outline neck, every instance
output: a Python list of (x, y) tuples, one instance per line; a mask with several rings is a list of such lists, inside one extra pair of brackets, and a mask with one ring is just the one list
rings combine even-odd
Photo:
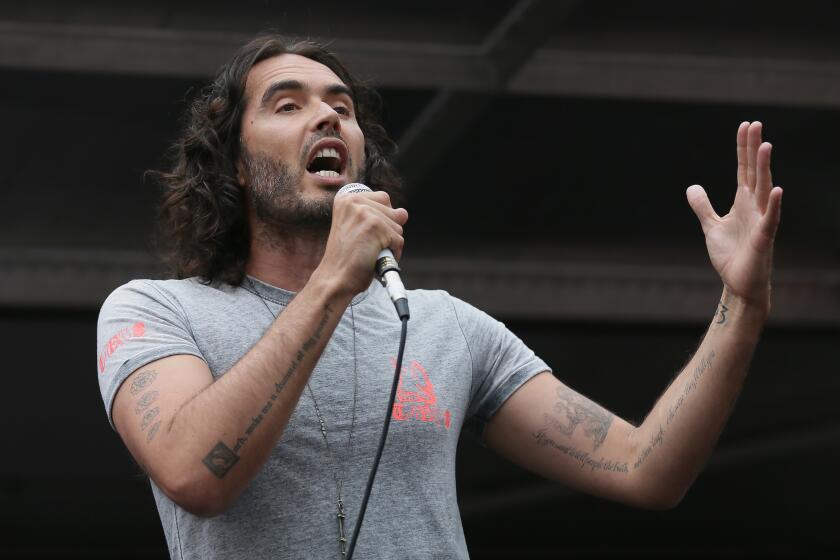
[(307, 283), (310, 277), (322, 260), (329, 231), (318, 230), (302, 230), (282, 232), (269, 231), (261, 224), (252, 229), (249, 259), (246, 266), (246, 273), (268, 284), (294, 292), (299, 292)]

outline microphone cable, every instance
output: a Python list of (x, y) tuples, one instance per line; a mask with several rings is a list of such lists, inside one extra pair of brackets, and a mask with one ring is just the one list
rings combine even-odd
[(395, 398), (397, 391), (402, 368), (402, 364), (407, 334), (408, 315), (401, 316), (401, 332), (396, 367), (384, 423), (373, 465), (367, 483), (358, 516), (347, 552), (346, 559), (351, 560), (362, 524), (373, 485), (384, 448), (390, 424)]

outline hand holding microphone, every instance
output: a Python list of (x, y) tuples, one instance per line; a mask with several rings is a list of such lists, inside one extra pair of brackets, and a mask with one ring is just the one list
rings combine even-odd
[[(375, 272), (377, 278), (387, 290), (400, 318), (409, 318), (409, 311), (405, 289), (399, 276), (399, 267), (391, 248), (399, 255), (403, 247), (402, 226), (407, 221), (407, 214), (404, 209), (392, 209), (386, 192), (374, 192), (368, 187), (359, 183), (351, 183), (343, 187), (337, 192), (334, 204), (333, 223), (322, 263), (340, 271), (344, 282), (348, 289), (356, 293), (365, 289), (370, 281), (370, 273)], [(370, 196), (352, 197), (347, 195), (370, 192)], [(374, 255), (376, 264), (373, 272), (369, 267)]]

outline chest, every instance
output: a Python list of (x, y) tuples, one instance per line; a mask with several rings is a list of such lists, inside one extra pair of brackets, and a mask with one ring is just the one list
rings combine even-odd
[[(309, 379), (309, 387), (304, 390), (280, 442), (281, 447), (305, 451), (325, 446), (319, 422), (324, 421), (330, 445), (337, 449), (345, 448), (353, 437), (352, 448), (363, 449), (374, 446), (378, 440), (394, 376), (399, 343), (400, 323), (389, 314), (384, 316), (347, 310), (337, 326)], [(472, 363), (463, 336), (458, 329), (422, 321), (409, 322), (406, 347), (394, 406), (391, 411), (389, 444), (399, 448), (454, 450), (468, 409), (472, 386)], [(223, 375), (261, 338), (274, 319), (265, 307), (252, 309), (218, 309), (218, 316), (193, 334), (215, 377)], [(282, 307), (274, 306), (273, 313), (282, 313)], [(284, 368), (278, 367), (278, 377)]]

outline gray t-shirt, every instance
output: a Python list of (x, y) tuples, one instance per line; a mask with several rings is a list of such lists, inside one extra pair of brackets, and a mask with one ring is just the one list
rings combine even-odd
[[(398, 350), (400, 323), (384, 289), (376, 283), (355, 298), (343, 315), (310, 378), (311, 391), (324, 418), (336, 468), (330, 462), (310, 392), (305, 390), (280, 440), (264, 466), (230, 509), (214, 518), (198, 518), (176, 505), (152, 482), (153, 491), (172, 559), (340, 559), (334, 472), (342, 479), (348, 539), (352, 532), (380, 434)], [(549, 368), (499, 321), (442, 291), (409, 291), (411, 313), (401, 379), (387, 442), (356, 549), (357, 557), (364, 560), (403, 558), (468, 558), (456, 497), (455, 464), (458, 437), (466, 422), (479, 430), (507, 398), (532, 376)], [(109, 418), (115, 394), (128, 375), (149, 362), (171, 355), (188, 354), (203, 359), (216, 379), (225, 373), (259, 340), (274, 318), (270, 312), (281, 313), (294, 294), (254, 280), (237, 287), (224, 284), (206, 285), (191, 279), (159, 281), (135, 280), (115, 290), (103, 304), (98, 321), (97, 366), (100, 389)], [(346, 445), (354, 414), (354, 376), (357, 380), (354, 435), (349, 453)]]

